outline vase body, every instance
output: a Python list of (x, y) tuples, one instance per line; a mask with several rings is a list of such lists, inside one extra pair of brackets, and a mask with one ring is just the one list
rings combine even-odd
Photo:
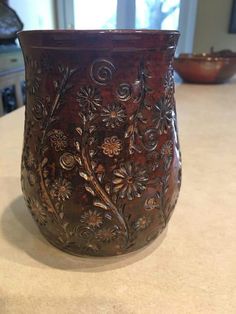
[(19, 33), (19, 37), (24, 56), (26, 72), (27, 102), (25, 113), (24, 145), (22, 159), (22, 188), (28, 207), (40, 230), (50, 243), (62, 250), (75, 255), (111, 256), (131, 252), (146, 245), (161, 233), (169, 221), (178, 197), (181, 178), (181, 164), (177, 129), (172, 62), (179, 34), (171, 31), (32, 31)]

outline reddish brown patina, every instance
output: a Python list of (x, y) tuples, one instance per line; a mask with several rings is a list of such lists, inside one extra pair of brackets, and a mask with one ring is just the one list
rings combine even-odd
[(110, 256), (130, 252), (144, 246), (158, 236), (167, 225), (178, 198), (181, 176), (180, 154), (177, 130), (172, 63), (179, 33), (170, 31), (124, 31), (34, 31), (20, 32), (19, 37), (25, 58), (27, 89), (27, 100), (25, 120), (24, 146), (22, 160), (22, 189), (28, 206), (43, 235), (55, 246), (69, 253), (78, 255)]

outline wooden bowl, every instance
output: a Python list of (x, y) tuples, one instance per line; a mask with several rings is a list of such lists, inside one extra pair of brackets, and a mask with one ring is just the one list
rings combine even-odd
[(179, 55), (179, 57), (174, 59), (174, 69), (184, 81), (192, 83), (205, 84), (213, 84), (222, 83), (228, 80), (233, 77), (236, 73), (236, 53), (226, 53), (222, 54), (218, 53), (189, 54), (183, 53)]

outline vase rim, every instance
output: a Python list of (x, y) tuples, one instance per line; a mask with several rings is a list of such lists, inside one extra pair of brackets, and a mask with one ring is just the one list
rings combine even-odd
[(22, 31), (17, 34), (20, 41), (21, 47), (25, 47), (27, 48), (32, 47), (35, 49), (53, 49), (58, 51), (65, 50), (76, 50), (80, 51), (84, 50), (117, 51), (144, 51), (148, 49), (161, 50), (166, 51), (167, 48), (171, 49), (171, 46), (174, 50), (180, 34), (178, 31), (160, 30), (131, 30), (126, 29), (122, 30), (42, 30)]
[(181, 33), (177, 30), (165, 30), (145, 29), (95, 29), (91, 30), (85, 29), (87, 30), (67, 29), (60, 29), (54, 30), (56, 29), (52, 30), (24, 30), (17, 33), (18, 35), (21, 34), (31, 34), (35, 33), (44, 34), (84, 34), (124, 34), (128, 35), (129, 34), (165, 34), (174, 35), (174, 34), (178, 35)]

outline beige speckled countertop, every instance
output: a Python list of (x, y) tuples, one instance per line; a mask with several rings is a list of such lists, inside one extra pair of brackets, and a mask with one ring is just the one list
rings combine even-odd
[(47, 243), (38, 231), (24, 204), (20, 188), (20, 158), (22, 145), (23, 119), (24, 109), (20, 109), (0, 119), (0, 258), (0, 314), (43, 313), (49, 314), (92, 313), (143, 313), (173, 314), (198, 313), (211, 314), (236, 313), (236, 82), (230, 84), (206, 86), (185, 84), (177, 86), (176, 95), (181, 145), (183, 156), (183, 182), (180, 198), (166, 234), (146, 248), (131, 255), (106, 259), (86, 259), (70, 256), (58, 250)]

